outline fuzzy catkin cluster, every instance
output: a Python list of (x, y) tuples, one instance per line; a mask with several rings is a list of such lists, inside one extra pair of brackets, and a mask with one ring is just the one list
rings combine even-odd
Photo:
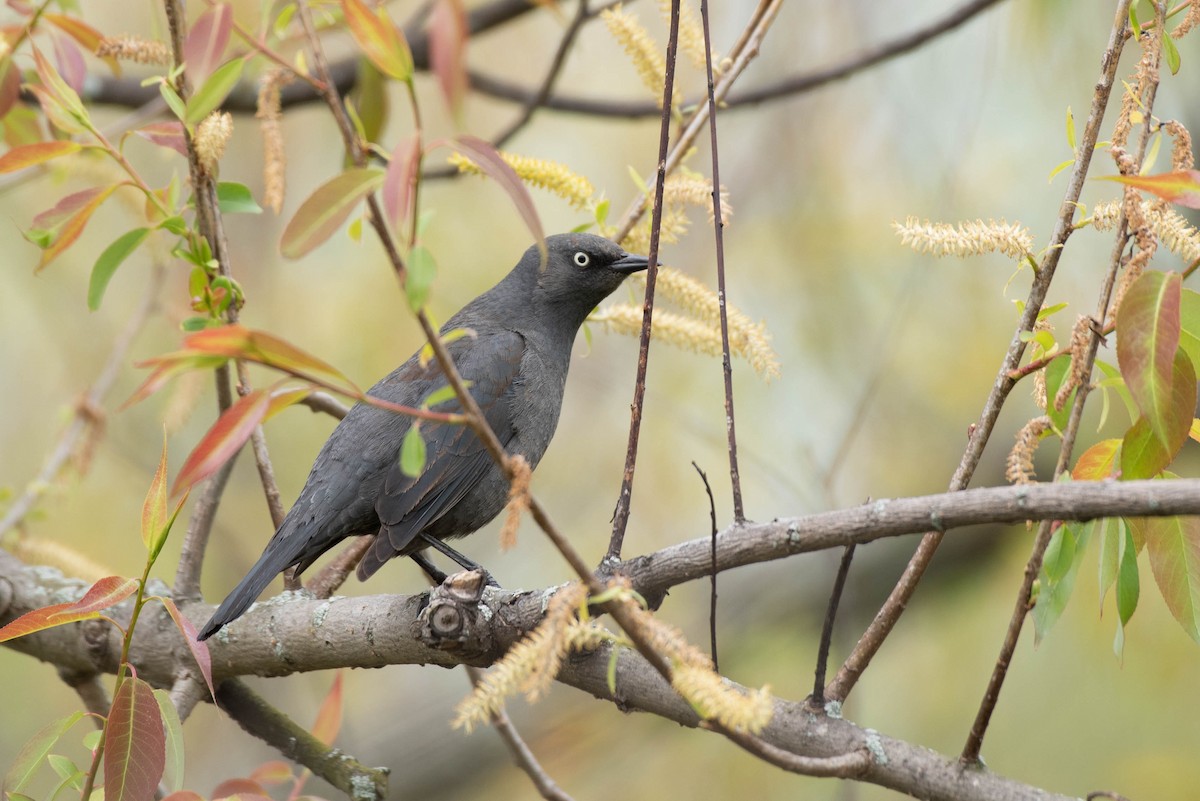
[(1031, 255), (1033, 247), (1033, 239), (1029, 231), (1018, 223), (1009, 224), (1004, 220), (978, 220), (955, 225), (923, 221), (911, 216), (902, 223), (892, 222), (893, 229), (901, 238), (902, 244), (909, 246), (917, 253), (928, 253), (939, 257), (950, 255), (962, 257), (997, 252), (1019, 261)]

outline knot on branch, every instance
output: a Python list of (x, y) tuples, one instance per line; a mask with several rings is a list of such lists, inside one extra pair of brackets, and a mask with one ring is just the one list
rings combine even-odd
[(485, 624), (492, 618), (492, 609), (481, 603), (487, 583), (487, 575), (481, 569), (456, 573), (447, 577), (443, 583), (431, 590), (429, 603), (417, 618), (417, 637), (427, 646), (447, 651), (487, 651), (491, 646), (491, 628)]

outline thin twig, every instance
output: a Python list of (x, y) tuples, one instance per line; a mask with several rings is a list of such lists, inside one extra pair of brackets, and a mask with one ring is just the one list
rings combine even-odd
[(376, 540), (374, 535), (363, 535), (356, 538), (308, 582), (307, 588), (316, 598), (328, 598), (341, 587)]
[(701, 0), (701, 12), (705, 54), (713, 192), (713, 217), (718, 287), (718, 301), (722, 347), (722, 362), (730, 480), (733, 503), (734, 522), (741, 524), (745, 518), (738, 460), (732, 376), (732, 365), (728, 324), (725, 261), (723, 238), (724, 226), (720, 198), (721, 187), (719, 168), (719, 153), (716, 122), (717, 108), (714, 96), (714, 85), (708, 0)]
[(710, 631), (710, 648), (713, 670), (719, 672), (717, 637), (717, 543), (718, 531), (714, 496), (705, 473), (694, 460), (692, 464), (701, 478), (708, 498), (710, 509), (711, 533), (711, 562), (712, 570), (711, 574), (709, 619)]
[(855, 778), (865, 773), (871, 765), (871, 754), (865, 749), (830, 757), (808, 757), (797, 755), (745, 733), (728, 730), (713, 721), (706, 721), (699, 724), (703, 728), (718, 731), (750, 753), (767, 762), (790, 772), (808, 776), (834, 778)]
[[(519, 768), (528, 775), (541, 797), (550, 801), (573, 801), (570, 795), (563, 791), (545, 770), (515, 727), (505, 710), (502, 708), (491, 715), (491, 725), (508, 748)], [(485, 674), (481, 669), (471, 666), (465, 666), (472, 686), (477, 686)]]
[(832, 589), (821, 634), (815, 672), (814, 688), (809, 700), (810, 706), (823, 712), (825, 705), (825, 697), (824, 692), (827, 666), (836, 616), (854, 554), (856, 545), (852, 543), (844, 547)]
[[(962, 490), (968, 485), (1005, 402), (1016, 382), (1009, 374), (1019, 365), (1026, 346), (1023, 335), (1032, 330), (1047, 293), (1066, 242), (1074, 230), (1072, 224), (1108, 103), (1124, 41), (1122, 33), (1130, 0), (1119, 0), (1116, 16), (1107, 46), (1101, 60), (1101, 70), (1075, 163), (1069, 178), (1067, 190), (1050, 242), (1029, 293), (1021, 320), (1016, 329), (978, 422), (973, 428), (966, 450), (950, 482), (950, 491)], [(925, 535), (898, 582), (827, 689), (826, 696), (835, 700), (844, 700), (902, 614), (942, 539), (943, 532), (934, 529)]]
[(579, 0), (576, 13), (563, 34), (558, 47), (540, 87), (523, 107), (520, 115), (494, 139), (494, 145), (498, 150), (529, 123), (536, 111), (544, 106), (546, 99), (552, 91), (568, 55), (582, 26), (589, 18), (588, 8), (589, 0)]
[[(1051, 521), (1041, 521), (1032, 551), (1025, 568), (1012, 615), (1002, 643), (1000, 652), (959, 760), (969, 765), (978, 763), (982, 744), (1029, 610), (1033, 585), (1040, 571), (1045, 553), (1053, 534)], [(1091, 376), (1101, 337), (1093, 327), (1088, 327), (1088, 346), (1083, 369), (1085, 378), (1077, 389), (1067, 425), (1064, 429), (1054, 476), (1056, 482), (1068, 469), (1090, 386)], [(1127, 239), (1127, 222), (1123, 210), (1117, 219), (1116, 234), (1109, 265), (1097, 304), (1096, 320), (1106, 320)], [(1146, 118), (1151, 118), (1158, 82), (1150, 81), (1144, 97), (1138, 98)], [(1140, 164), (1145, 154), (1151, 125), (1144, 125), (1134, 162)], [(1162, 29), (1165, 21), (1165, 2), (1154, 3), (1156, 24)], [(1157, 75), (1157, 64), (1161, 51), (1156, 50), (1149, 55), (1154, 64), (1149, 71)]]
[(226, 679), (217, 689), (217, 704), (248, 733), (273, 747), (286, 757), (303, 765), (355, 801), (366, 799), (381, 801), (387, 798), (387, 770), (383, 768), (368, 768), (341, 750), (326, 745), (257, 695), (239, 679)]
[(311, 411), (328, 414), (339, 420), (343, 419), (349, 412), (349, 407), (342, 403), (332, 396), (324, 392), (314, 392), (299, 402), (299, 403), (308, 407)]
[[(613, 526), (606, 560), (619, 560), (630, 512), (643, 410), (657, 275), (663, 200), (672, 114), (675, 69), (678, 43), (679, 0), (672, 0), (670, 32), (667, 45), (657, 166), (654, 190), (642, 324), (625, 464), (622, 481), (613, 517)], [(624, 237), (617, 235), (617, 241)]]
[(21, 523), (35, 507), (45, 488), (52, 486), (81, 443), (87, 438), (98, 420), (96, 410), (102, 408), (103, 402), (119, 375), (132, 344), (158, 304), (163, 275), (163, 266), (156, 264), (152, 267), (147, 285), (138, 305), (114, 340), (111, 349), (100, 370), (77, 406), (71, 421), (59, 438), (34, 480), (29, 483), (21, 494), (14, 498), (0, 522), (0, 536)]

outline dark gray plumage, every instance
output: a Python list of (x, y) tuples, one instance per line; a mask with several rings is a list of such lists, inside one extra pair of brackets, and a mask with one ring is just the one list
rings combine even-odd
[[(417, 555), (428, 546), (421, 534), (442, 540), (471, 534), (494, 518), (506, 504), (508, 483), (476, 436), (465, 426), (421, 425), (428, 456), (424, 472), (415, 480), (400, 472), (397, 455), (411, 418), (359, 403), (336, 428), (318, 456), (300, 496), (254, 566), (219, 607), (197, 637), (202, 641), (245, 612), (278, 573), (294, 565), (303, 570), (339, 541), (359, 534), (376, 534), (375, 541), (359, 565), (358, 577), (365, 580), (395, 555)], [(644, 257), (630, 255), (607, 239), (587, 234), (569, 234), (547, 237), (548, 256), (544, 268), (537, 248), (530, 248), (507, 277), (456, 313), (441, 330), (470, 329), (475, 335), (458, 338), (446, 347), (500, 442), (510, 454), (520, 454), (535, 468), (545, 451), (557, 426), (573, 341), (586, 316), (630, 274), (648, 266)], [(435, 360), (422, 367), (415, 355), (369, 390), (370, 394), (397, 403), (416, 407), (446, 382)], [(457, 400), (435, 406), (438, 411), (459, 411)]]

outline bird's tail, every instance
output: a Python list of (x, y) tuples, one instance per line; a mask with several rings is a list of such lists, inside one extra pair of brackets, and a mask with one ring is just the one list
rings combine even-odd
[(241, 616), (258, 598), (272, 580), (283, 570), (299, 561), (299, 556), (286, 546), (301, 539), (296, 532), (291, 532), (291, 537), (281, 537), (282, 530), (274, 536), (260, 558), (239, 583), (222, 602), (197, 636), (197, 640), (206, 640), (227, 624)]

